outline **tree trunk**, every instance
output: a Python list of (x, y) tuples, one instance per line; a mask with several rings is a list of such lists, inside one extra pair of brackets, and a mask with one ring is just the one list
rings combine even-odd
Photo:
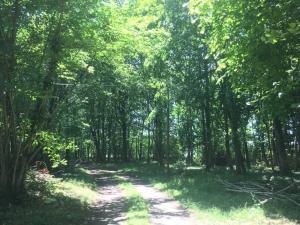
[(95, 143), (96, 153), (96, 162), (99, 163), (101, 162), (101, 151), (100, 142), (98, 139)]
[(202, 115), (202, 134), (203, 150), (203, 163), (206, 167), (207, 170), (208, 168), (207, 164), (209, 164), (208, 159), (209, 161), (208, 154), (209, 154), (208, 151), (209, 151), (207, 141), (207, 134), (206, 129), (207, 129), (205, 117), (205, 110), (203, 110), (201, 111)]
[(264, 139), (264, 135), (263, 131), (261, 131), (260, 144), (261, 153), (262, 159), (265, 163), (268, 168), (269, 166), (269, 162), (267, 158), (265, 147)]
[(103, 111), (103, 113), (101, 127), (102, 128), (101, 131), (102, 146), (101, 157), (101, 162), (105, 162), (106, 161), (107, 149), (106, 136), (105, 121), (105, 116)]
[(270, 154), (270, 158), (271, 166), (273, 173), (275, 170), (274, 166), (275, 164), (275, 158), (273, 154), (274, 152), (272, 143), (271, 139), (270, 130), (269, 123), (265, 121), (264, 122), (266, 129), (267, 132), (268, 146)]
[(241, 148), (241, 144), (239, 132), (239, 127), (241, 119), (240, 112), (240, 108), (236, 101), (236, 99), (232, 90), (229, 90), (228, 97), (230, 113), (230, 119), (232, 131), (233, 147), (235, 153), (236, 169), (237, 173), (241, 174), (246, 172), (246, 169), (244, 163), (244, 159), (242, 155)]
[[(150, 162), (150, 157), (151, 147), (151, 143), (150, 128), (151, 128), (150, 126), (151, 124), (149, 120), (147, 128), (148, 143), (147, 146), (147, 161), (148, 165)], [(148, 93), (147, 98), (147, 112), (149, 116), (150, 113), (150, 97)]]
[(163, 145), (162, 141), (163, 135), (162, 122), (162, 112), (160, 108), (160, 106), (158, 106), (159, 108), (156, 114), (155, 119), (155, 125), (156, 129), (155, 136), (155, 152), (156, 159), (159, 163), (161, 167), (162, 166), (164, 165), (164, 158)]
[(290, 168), (288, 162), (286, 151), (284, 143), (282, 127), (282, 124), (279, 118), (277, 117), (276, 116), (273, 120), (274, 137), (275, 141), (275, 145), (279, 158), (279, 163), (280, 173), (283, 175), (289, 175), (291, 171), (290, 172)]
[(243, 147), (245, 155), (246, 163), (248, 171), (249, 170), (251, 169), (251, 166), (249, 153), (247, 141), (246, 132), (246, 128), (243, 128)]
[(224, 122), (225, 138), (225, 148), (226, 162), (229, 166), (230, 170), (233, 170), (232, 159), (230, 148), (229, 130), (228, 125), (228, 118), (227, 111), (226, 113), (224, 109)]
[(150, 124), (149, 122), (148, 129), (148, 139), (147, 154), (147, 163), (149, 164), (150, 163), (150, 159), (151, 147), (151, 143), (150, 128)]
[(166, 145), (167, 151), (166, 157), (167, 159), (167, 167), (169, 170), (170, 164), (170, 93), (169, 93), (170, 91), (168, 86), (167, 93), (167, 147)]
[(204, 108), (205, 114), (204, 112), (205, 118), (205, 122), (206, 130), (205, 128), (206, 134), (206, 157), (205, 155), (206, 161), (206, 169), (208, 170), (214, 167), (214, 158), (215, 158), (214, 154), (214, 150), (212, 144), (212, 140), (211, 121), (211, 105), (210, 107), (211, 102), (210, 83), (208, 75), (208, 66), (205, 62), (205, 70), (204, 74), (205, 84), (205, 95)]
[(123, 121), (122, 124), (122, 158), (124, 162), (128, 161), (128, 146), (127, 131), (127, 125), (126, 121)]
[(295, 147), (294, 145), (295, 151), (295, 169), (298, 170), (300, 169), (300, 112), (297, 112), (295, 116), (294, 130), (295, 134)]

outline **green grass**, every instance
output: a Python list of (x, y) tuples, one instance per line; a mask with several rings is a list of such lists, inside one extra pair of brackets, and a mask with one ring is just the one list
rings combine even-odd
[(36, 174), (31, 173), (27, 181), (27, 188), (29, 191), (29, 196), (24, 201), (22, 205), (15, 206), (15, 205), (5, 209), (0, 209), (0, 225), (71, 225), (83, 224), (86, 218), (89, 214), (89, 205), (93, 203), (96, 195), (96, 183), (93, 177), (89, 175), (87, 171), (76, 167), (75, 169), (55, 178), (48, 175), (36, 178)]
[(63, 174), (62, 178), (58, 180), (60, 180), (60, 182), (55, 182), (55, 188), (56, 186), (54, 193), (58, 193), (70, 198), (78, 199), (82, 204), (92, 204), (94, 201), (97, 195), (95, 191), (97, 187), (97, 185), (94, 179), (94, 177), (90, 176), (88, 170), (87, 170), (83, 168), (77, 168), (71, 173), (67, 174)]
[(297, 224), (300, 218), (299, 207), (284, 201), (277, 201), (273, 200), (264, 204), (260, 204), (256, 198), (248, 194), (228, 192), (224, 189), (223, 185), (217, 182), (217, 178), (221, 178), (232, 182), (243, 181), (249, 181), (262, 182), (262, 175), (257, 173), (249, 174), (242, 177), (228, 171), (220, 170), (212, 172), (207, 172), (201, 169), (185, 170), (179, 171), (172, 168), (169, 173), (155, 165), (138, 164), (140, 165), (128, 164), (115, 167), (120, 173), (124, 173), (144, 179), (160, 189), (167, 192), (169, 195), (178, 200), (186, 207), (195, 213), (203, 224), (252, 224), (256, 225), (271, 224)]
[[(219, 225), (228, 224), (232, 225), (239, 224), (259, 225), (270, 224), (296, 224), (300, 220), (299, 207), (287, 202), (273, 200), (261, 205), (257, 199), (247, 194), (229, 192), (224, 189), (223, 185), (217, 182), (217, 178), (233, 182), (242, 181), (253, 181), (263, 183), (264, 181), (262, 173), (253, 173), (243, 176), (239, 176), (228, 171), (220, 170), (216, 170), (212, 172), (206, 172), (198, 167), (182, 170), (178, 170), (171, 168), (169, 173), (155, 164), (121, 164), (117, 165), (111, 164), (101, 168), (109, 169), (117, 172), (102, 175), (111, 176), (119, 182), (117, 182), (124, 192), (126, 199), (125, 210), (128, 218), (127, 225), (149, 224), (149, 210), (147, 204), (135, 189), (131, 183), (123, 180), (115, 175), (121, 175), (128, 174), (134, 177), (138, 177), (144, 180), (151, 183), (156, 187), (166, 192), (196, 214), (202, 224), (210, 224)], [(84, 224), (85, 219), (91, 215), (89, 207), (95, 199), (97, 187), (100, 184), (96, 182), (95, 177), (90, 175), (88, 170), (81, 168), (75, 168), (75, 169), (64, 173), (57, 177), (52, 177), (48, 176), (36, 179), (33, 173), (27, 180), (27, 187), (29, 195), (21, 206), (11, 206), (5, 209), (0, 209), (0, 225), (75, 225)], [(286, 180), (279, 177), (273, 180)]]
[(123, 180), (118, 177), (116, 177), (120, 183), (119, 182), (119, 187), (121, 188), (124, 193), (126, 199), (125, 204), (126, 215), (127, 219), (126, 221), (126, 225), (150, 225), (149, 210), (147, 203), (144, 200), (138, 192), (130, 182), (123, 181)]

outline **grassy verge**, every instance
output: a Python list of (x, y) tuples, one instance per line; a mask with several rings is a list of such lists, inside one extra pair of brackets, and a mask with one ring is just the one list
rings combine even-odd
[(147, 204), (138, 192), (130, 182), (127, 182), (117, 177), (117, 178), (120, 183), (119, 182), (119, 187), (121, 188), (125, 195), (126, 200), (125, 204), (127, 215), (126, 225), (142, 225), (140, 224), (146, 225), (150, 225), (149, 209)]
[(15, 206), (11, 206), (7, 209), (0, 209), (0, 225), (54, 225), (78, 225), (83, 223), (89, 214), (88, 206), (94, 201), (96, 194), (96, 183), (92, 176), (91, 177), (85, 169), (78, 168), (63, 174), (58, 179), (52, 176), (39, 174), (35, 172), (31, 172), (27, 181), (27, 188), (29, 191), (29, 195), (22, 205)]
[(234, 193), (226, 191), (222, 185), (216, 181), (220, 176), (222, 179), (233, 182), (242, 181), (249, 181), (262, 182), (264, 175), (255, 173), (242, 176), (238, 176), (231, 172), (222, 170), (211, 172), (207, 172), (200, 169), (177, 170), (173, 169), (168, 173), (160, 168), (156, 165), (147, 165), (143, 164), (137, 165), (130, 164), (117, 167), (120, 173), (126, 173), (146, 180), (161, 190), (166, 191), (169, 195), (178, 200), (186, 207), (195, 212), (199, 219), (204, 224), (249, 224), (253, 225), (274, 224), (296, 224), (300, 220), (299, 207), (287, 202), (273, 200), (262, 204), (253, 196), (242, 193)]

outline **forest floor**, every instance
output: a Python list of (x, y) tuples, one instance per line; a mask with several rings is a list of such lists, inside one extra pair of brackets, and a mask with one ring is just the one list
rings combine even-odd
[(247, 224), (252, 225), (282, 224), (293, 225), (300, 223), (299, 207), (285, 201), (272, 200), (265, 202), (255, 196), (244, 193), (233, 193), (226, 191), (222, 185), (217, 180), (221, 177), (225, 180), (232, 182), (239, 181), (255, 181), (260, 182), (270, 175), (259, 173), (238, 176), (228, 171), (218, 170), (211, 172), (207, 172), (197, 167), (193, 167), (182, 169), (171, 168), (170, 170), (163, 169), (154, 164), (137, 164), (108, 164), (104, 166), (88, 165), (79, 166), (69, 171), (65, 171), (55, 176), (32, 173), (27, 182), (27, 188), (30, 192), (30, 196), (22, 205), (10, 207), (4, 210), (0, 208), (0, 225), (75, 225), (79, 224), (94, 225), (110, 224), (143, 225), (151, 225), (174, 224), (183, 225), (187, 224), (194, 225), (198, 224), (229, 225)]

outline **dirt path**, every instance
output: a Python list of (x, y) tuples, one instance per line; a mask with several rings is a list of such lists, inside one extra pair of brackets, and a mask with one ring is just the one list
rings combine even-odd
[(117, 185), (117, 183), (112, 177), (115, 173), (115, 171), (102, 170), (98, 169), (90, 169), (91, 175), (95, 176), (97, 180), (99, 185), (99, 189), (96, 201), (95, 202), (91, 209), (92, 216), (87, 220), (85, 224), (92, 225), (122, 225), (126, 219), (126, 214), (124, 211), (124, 204), (125, 206), (124, 197), (122, 191)]
[(135, 188), (138, 190), (141, 195), (148, 203), (150, 210), (150, 218), (151, 224), (156, 225), (167, 225), (171, 224), (178, 225), (196, 225), (200, 224), (196, 219), (194, 215), (193, 215), (187, 210), (183, 208), (179, 202), (171, 198), (165, 193), (157, 189), (150, 185), (138, 180), (131, 180)]
[(200, 224), (188, 211), (182, 207), (178, 201), (172, 199), (165, 193), (147, 184), (140, 180), (134, 179), (130, 177), (119, 174), (114, 171), (96, 169), (92, 169), (90, 173), (98, 179), (100, 188), (98, 197), (95, 204), (92, 208), (92, 217), (85, 223), (92, 225), (107, 225), (122, 224), (126, 223), (126, 212), (124, 212), (124, 197), (122, 192), (117, 185), (117, 182), (112, 177), (112, 175), (117, 175), (131, 182), (136, 189), (138, 191), (148, 204), (150, 209), (150, 222), (154, 225), (167, 225), (171, 224), (180, 225), (196, 225)]

